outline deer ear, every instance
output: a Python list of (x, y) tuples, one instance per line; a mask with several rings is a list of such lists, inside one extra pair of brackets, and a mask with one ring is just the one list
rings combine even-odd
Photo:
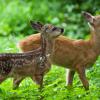
[(36, 22), (30, 21), (30, 23), (32, 27), (33, 28), (38, 31), (40, 32), (42, 27), (43, 27), (43, 24), (39, 22)]
[(93, 17), (90, 13), (86, 12), (83, 11), (82, 14), (88, 22), (93, 23), (94, 19), (95, 19), (94, 16)]

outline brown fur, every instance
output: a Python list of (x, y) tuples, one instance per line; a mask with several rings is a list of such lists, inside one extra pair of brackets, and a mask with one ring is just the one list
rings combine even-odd
[[(55, 46), (52, 59), (53, 64), (54, 64), (67, 68), (69, 68), (68, 77), (68, 85), (72, 85), (73, 79), (76, 70), (77, 74), (78, 73), (81, 80), (86, 90), (89, 89), (89, 84), (86, 78), (85, 71), (85, 69), (92, 66), (95, 62), (100, 53), (100, 16), (93, 16), (90, 14), (86, 12), (84, 12), (83, 15), (86, 19), (91, 25), (90, 24), (91, 33), (91, 37), (90, 39), (85, 41), (86, 40), (72, 40), (67, 38), (63, 36), (58, 37), (55, 41)], [(21, 41), (19, 45), (22, 51), (24, 52), (38, 48), (40, 45), (40, 34), (34, 34), (36, 35), (32, 35)]]
[[(43, 25), (38, 22), (37, 23), (31, 22), (33, 28), (41, 32), (42, 43), (41, 44), (41, 48), (35, 50), (29, 51), (25, 53), (6, 53), (0, 54), (0, 83), (4, 81), (5, 79), (9, 77), (13, 77), (14, 79), (14, 85), (13, 83), (14, 87), (12, 88), (16, 89), (19, 85), (22, 80), (26, 77), (29, 76), (34, 80), (42, 87), (43, 79), (44, 74), (50, 70), (51, 64), (50, 58), (52, 55), (52, 51), (55, 38), (59, 35), (61, 35), (62, 31), (62, 29), (54, 26), (52, 25)], [(50, 27), (56, 28), (56, 30), (51, 30), (53, 29), (48, 26), (52, 26)], [(50, 33), (46, 32), (46, 30), (50, 31)], [(49, 54), (50, 56), (47, 55)]]

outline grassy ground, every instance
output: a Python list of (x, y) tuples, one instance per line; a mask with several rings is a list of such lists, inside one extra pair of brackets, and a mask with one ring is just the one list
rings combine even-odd
[[(39, 100), (40, 96), (40, 95), (44, 96), (44, 100), (100, 100), (100, 59), (99, 57), (94, 66), (88, 70), (87, 71), (87, 75), (90, 85), (90, 90), (86, 92), (82, 86), (82, 85), (79, 79), (77, 74), (76, 73), (73, 86), (74, 87), (69, 89), (64, 85), (66, 84), (65, 79), (65, 69), (60, 67), (58, 67), (54, 65), (49, 73), (45, 76), (44, 80), (44, 84), (45, 86), (42, 93), (40, 94), (39, 90), (38, 92), (38, 87), (29, 77), (22, 81), (18, 89), (14, 90), (12, 88), (12, 78), (10, 78), (4, 81), (0, 86), (0, 100)], [(16, 37), (11, 36), (7, 37), (0, 37), (0, 52), (19, 52), (18, 47), (17, 49), (16, 44), (22, 37), (23, 36)]]

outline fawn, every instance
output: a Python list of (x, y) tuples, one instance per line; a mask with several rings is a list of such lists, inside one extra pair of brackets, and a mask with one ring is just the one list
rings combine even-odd
[(52, 55), (52, 54), (54, 43), (55, 38), (62, 34), (63, 33), (63, 29), (61, 28), (56, 27), (50, 24), (48, 24), (44, 25), (38, 22), (32, 22), (31, 20), (31, 23), (32, 27), (40, 32), (41, 32), (41, 38), (42, 42), (41, 44), (41, 48), (31, 51), (24, 53), (8, 53), (0, 54), (0, 83), (4, 81), (5, 79), (9, 77), (13, 77), (14, 78), (13, 82), (14, 84), (13, 88), (16, 89), (19, 85), (22, 80), (26, 77), (29, 76), (34, 80), (42, 87), (43, 79), (44, 74), (49, 71), (50, 67), (51, 67), (51, 63), (50, 58)]
[[(84, 87), (87, 91), (89, 88), (89, 84), (86, 78), (85, 71), (85, 69), (93, 65), (95, 62), (100, 53), (100, 15), (96, 16), (92, 16), (91, 14), (87, 12), (83, 12), (83, 15), (85, 18), (89, 23), (91, 27), (90, 26), (91, 34), (91, 38), (88, 40), (72, 40), (67, 38), (63, 36), (58, 37), (55, 41), (55, 46), (52, 58), (51, 61), (52, 59), (53, 64), (67, 68), (69, 68), (68, 77), (65, 79), (69, 80), (67, 82), (68, 85), (72, 86), (73, 80), (73, 79), (75, 72), (77, 72), (81, 81), (82, 81)], [(24, 52), (38, 48), (40, 45), (40, 34), (34, 34), (36, 35), (32, 35), (23, 40), (19, 43), (19, 46), (23, 52)]]

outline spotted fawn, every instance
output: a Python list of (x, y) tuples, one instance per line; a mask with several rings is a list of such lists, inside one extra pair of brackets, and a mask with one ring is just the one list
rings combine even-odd
[(48, 24), (44, 25), (39, 22), (32, 22), (31, 20), (31, 27), (35, 29), (41, 33), (41, 47), (35, 50), (29, 51), (25, 53), (6, 53), (0, 54), (0, 83), (2, 82), (9, 77), (13, 77), (14, 78), (13, 83), (13, 89), (16, 89), (19, 85), (22, 80), (26, 77), (28, 76), (32, 78), (35, 82), (41, 86), (42, 86), (43, 82), (43, 78), (44, 74), (50, 70), (51, 64), (50, 57), (51, 59), (53, 47), (54, 46), (54, 42), (55, 38), (56, 38), (63, 33), (63, 29), (58, 27), (52, 26), (54, 25)]

